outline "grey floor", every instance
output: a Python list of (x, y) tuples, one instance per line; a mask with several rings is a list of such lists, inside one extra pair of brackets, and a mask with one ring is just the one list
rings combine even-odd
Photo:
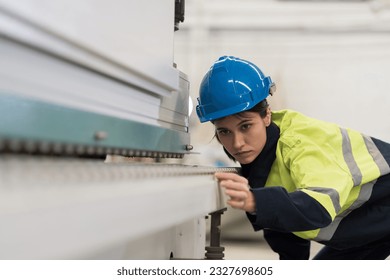
[[(223, 242), (223, 246), (225, 247), (224, 255), (225, 253), (225, 259), (230, 260), (278, 260), (278, 255), (271, 250), (270, 250), (268, 246), (264, 240), (261, 239), (257, 242), (252, 240), (248, 241), (242, 241), (228, 240)], [(316, 243), (312, 243), (311, 256), (314, 256), (321, 247), (322, 246)]]
[[(225, 259), (246, 260), (278, 260), (278, 255), (271, 250), (262, 236), (262, 232), (254, 232), (251, 225), (241, 211), (230, 209), (222, 215), (221, 232), (221, 246), (225, 247)], [(311, 249), (311, 256), (314, 256), (322, 246), (316, 242), (312, 242)]]

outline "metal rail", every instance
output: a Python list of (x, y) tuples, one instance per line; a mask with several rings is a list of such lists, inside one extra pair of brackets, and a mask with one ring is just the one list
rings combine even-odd
[[(125, 259), (129, 258), (144, 259), (150, 258), (159, 259), (169, 258), (171, 251), (176, 258), (204, 258), (206, 243), (204, 217), (226, 207), (225, 198), (213, 176), (215, 172), (237, 172), (237, 168), (219, 168), (173, 164), (151, 163), (108, 163), (100, 160), (59, 157), (32, 156), (0, 154), (0, 222), (2, 226), (0, 233), (0, 259), (79, 259), (108, 258)], [(106, 252), (107, 248), (116, 248), (116, 255)], [(214, 239), (219, 237), (212, 233), (213, 239), (211, 246), (215, 247)], [(161, 244), (155, 240), (164, 240)]]

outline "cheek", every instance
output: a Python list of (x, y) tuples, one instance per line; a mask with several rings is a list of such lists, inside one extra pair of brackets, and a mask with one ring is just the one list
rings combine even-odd
[(219, 142), (226, 150), (230, 155), (234, 157), (233, 155), (234, 153), (233, 143), (232, 142), (229, 138), (230, 137), (221, 137), (219, 140)]
[(256, 147), (259, 152), (261, 152), (263, 149), (265, 145), (266, 141), (266, 139), (262, 138), (263, 139), (259, 140)]
[(228, 137), (223, 137), (219, 138), (220, 145), (221, 144), (225, 147), (226, 151), (227, 149), (230, 153), (231, 151), (232, 144)]
[(262, 151), (265, 145), (267, 137), (266, 138), (266, 133), (265, 128), (263, 132), (262, 130), (261, 133), (256, 133), (258, 134), (254, 135), (252, 143), (253, 146), (259, 154)]

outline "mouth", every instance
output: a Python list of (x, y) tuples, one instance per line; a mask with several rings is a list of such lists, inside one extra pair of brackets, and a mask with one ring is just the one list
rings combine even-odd
[(237, 156), (244, 156), (250, 153), (250, 151), (240, 151), (242, 152), (238, 152), (233, 155)]

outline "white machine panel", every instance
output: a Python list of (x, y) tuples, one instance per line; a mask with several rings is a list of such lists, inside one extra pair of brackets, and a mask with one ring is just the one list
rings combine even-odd
[[(19, 38), (27, 39), (30, 43), (48, 48), (63, 55), (77, 57), (78, 61), (83, 60), (87, 64), (91, 64), (104, 70), (112, 72), (113, 70), (102, 62), (98, 64), (87, 55), (83, 57), (77, 54), (74, 49), (75, 47), (84, 49), (88, 52), (116, 65), (126, 72), (151, 81), (169, 91), (178, 89), (178, 72), (173, 65), (174, 13), (174, 0), (152, 0), (148, 1), (126, 0), (109, 1), (105, 0), (79, 0), (61, 1), (39, 0), (22, 0), (18, 1), (0, 0), (0, 31)], [(46, 41), (42, 32), (49, 34), (67, 42), (68, 46), (60, 45), (53, 40)], [(9, 17), (6, 21), (3, 17)]]

